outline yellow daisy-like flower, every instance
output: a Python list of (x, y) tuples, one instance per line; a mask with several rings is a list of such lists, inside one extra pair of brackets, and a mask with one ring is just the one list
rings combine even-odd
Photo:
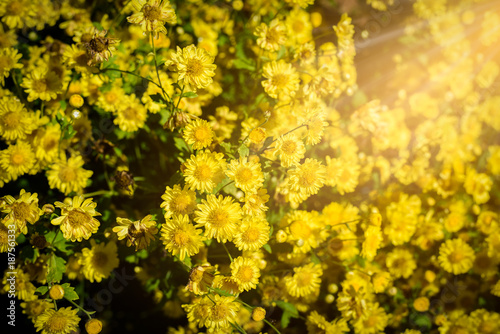
[(34, 322), (36, 321), (37, 317), (44, 313), (47, 309), (52, 309), (54, 308), (54, 304), (50, 301), (45, 299), (35, 299), (33, 300), (24, 302), (19, 305), (23, 308), (23, 309), (22, 313), (27, 315), (28, 319), (30, 319)]
[(126, 236), (127, 240), (127, 246), (135, 245), (135, 250), (146, 249), (149, 245), (150, 241), (155, 239), (155, 234), (159, 231), (156, 227), (156, 221), (152, 220), (152, 215), (148, 215), (139, 221), (132, 221), (128, 219), (124, 218), (117, 217), (118, 226), (113, 227), (112, 231), (118, 234), (118, 240), (123, 240)]
[(21, 59), (22, 55), (18, 53), (16, 49), (8, 47), (10, 48), (4, 48), (0, 49), (0, 85), (3, 86), (5, 85), (5, 78), (9, 77), (11, 70), (16, 68), (19, 69), (23, 67), (23, 65), (17, 62)]
[(248, 157), (241, 157), (237, 160), (233, 160), (229, 163), (226, 171), (226, 175), (232, 180), (234, 180), (235, 186), (240, 189), (244, 191), (245, 193), (249, 192), (250, 193), (263, 186), (264, 179), (264, 175), (261, 170), (261, 166), (260, 163), (253, 161), (248, 161)]
[(202, 149), (208, 147), (212, 142), (214, 137), (214, 133), (210, 124), (208, 121), (201, 119), (195, 119), (187, 124), (183, 132), (183, 137), (187, 144), (192, 146), (194, 150)]
[[(18, 300), (29, 301), (35, 300), (38, 297), (35, 295), (36, 287), (32, 283), (33, 279), (28, 273), (23, 271), (19, 266), (13, 271), (16, 272), (14, 282), (15, 286), (15, 296)], [(11, 288), (11, 280), (7, 281), (8, 278), (14, 277), (12, 274), (7, 273), (13, 270), (5, 270), (4, 276), (2, 280), (2, 284), (3, 288), (1, 288), (2, 293), (7, 294)]]
[(92, 248), (82, 248), (82, 257), (78, 260), (82, 266), (82, 271), (86, 279), (93, 283), (94, 281), (99, 282), (109, 277), (111, 272), (118, 267), (119, 263), (116, 244), (113, 240), (107, 244), (101, 243), (97, 244), (94, 239), (89, 240)]
[(266, 93), (273, 98), (285, 99), (294, 96), (299, 87), (299, 76), (291, 64), (288, 63), (283, 60), (279, 60), (278, 62), (274, 61), (265, 64), (263, 68), (263, 77), (267, 79), (267, 80), (262, 81), (262, 85)]
[(9, 28), (13, 30), (17, 28), (21, 29), (25, 27), (31, 27), (35, 24), (34, 20), (37, 14), (36, 13), (35, 4), (30, 0), (6, 0), (0, 2), (0, 13), (1, 21), (6, 24)]
[(44, 101), (49, 101), (57, 98), (57, 95), (62, 92), (62, 82), (57, 74), (53, 71), (46, 67), (37, 67), (28, 73), (21, 84), (21, 87), (25, 88), (25, 91), (28, 95), (27, 100), (30, 102), (35, 100), (40, 99)]
[(306, 150), (303, 141), (297, 138), (296, 134), (290, 133), (285, 135), (278, 138), (275, 145), (274, 155), (280, 158), (281, 166), (285, 167), (287, 168), (298, 164), (300, 160), (304, 158), (304, 155)]
[(319, 219), (319, 216), (317, 212), (311, 212), (300, 210), (294, 210), (289, 212), (285, 215), (280, 223), (280, 226), (286, 227), (286, 231), (288, 235), (287, 241), (294, 246), (293, 253), (304, 253), (308, 252), (312, 249), (316, 248), (327, 238), (328, 234), (324, 229)]
[(11, 145), (6, 149), (0, 152), (0, 164), (3, 169), (9, 174), (12, 179), (15, 179), (20, 176), (31, 171), (34, 167), (36, 160), (35, 155), (30, 144), (22, 141), (17, 141), (16, 145)]
[(378, 303), (372, 303), (366, 307), (367, 311), (359, 318), (353, 323), (356, 333), (363, 334), (377, 334), (383, 332), (387, 325), (389, 320), (389, 316), (385, 313), (384, 308), (380, 307)]
[(230, 266), (231, 272), (231, 276), (237, 283), (239, 287), (240, 291), (248, 291), (255, 288), (259, 282), (260, 272), (257, 264), (254, 259), (240, 256), (233, 260)]
[(258, 37), (257, 40), (257, 45), (265, 50), (272, 51), (280, 51), (281, 46), (285, 44), (287, 40), (286, 35), (286, 29), (285, 24), (281, 23), (279, 19), (274, 19), (268, 25), (265, 23), (261, 23), (255, 30), (254, 35)]
[(289, 186), (292, 191), (300, 194), (306, 198), (312, 195), (317, 194), (320, 188), (324, 185), (326, 173), (326, 168), (318, 160), (307, 158), (303, 164), (297, 166), (297, 168), (288, 170)]
[(93, 172), (82, 168), (84, 162), (81, 155), (76, 155), (67, 159), (65, 155), (61, 155), (59, 159), (53, 164), (49, 168), (46, 173), (50, 188), (52, 189), (56, 188), (66, 195), (70, 194), (71, 192), (82, 193), (83, 189), (86, 187), (88, 179), (92, 176)]
[(467, 193), (473, 196), (474, 201), (478, 204), (482, 204), (487, 202), (490, 198), (489, 192), (491, 189), (493, 182), (487, 174), (483, 173), (477, 173), (473, 168), (467, 170), (464, 183), (464, 187)]
[(34, 139), (33, 144), (35, 148), (35, 154), (37, 159), (41, 161), (48, 162), (53, 162), (57, 157), (59, 152), (59, 148), (61, 136), (61, 129), (59, 124), (51, 124), (46, 127), (38, 130)]
[(237, 315), (240, 308), (241, 304), (235, 300), (235, 297), (229, 297), (216, 295), (212, 297), (213, 303), (209, 310), (209, 314), (207, 318), (205, 324), (207, 328), (216, 332), (221, 332), (225, 329), (229, 328), (231, 323), (237, 323)]
[(2, 197), (5, 203), (1, 210), (2, 212), (7, 214), (3, 221), (4, 225), (8, 225), (14, 223), (16, 226), (16, 233), (28, 234), (26, 223), (34, 224), (38, 221), (42, 212), (41, 211), (38, 206), (38, 194), (36, 193), (31, 194), (22, 189), (17, 200), (13, 197), (9, 195)]
[(187, 256), (189, 257), (198, 253), (201, 246), (203, 246), (203, 238), (200, 233), (203, 232), (196, 228), (190, 221), (188, 215), (176, 215), (169, 219), (162, 225), (161, 234), (161, 238), (165, 246), (166, 250), (170, 252), (173, 256), (179, 255), (181, 262)]
[(122, 99), (118, 105), (116, 117), (113, 122), (119, 126), (120, 130), (128, 132), (134, 132), (138, 130), (144, 126), (147, 116), (147, 111), (143, 104), (136, 98), (135, 94), (130, 95), (125, 95)]
[(112, 54), (116, 49), (113, 44), (118, 44), (121, 40), (114, 38), (106, 37), (107, 31), (105, 30), (99, 31), (95, 29), (92, 36), (89, 40), (82, 41), (87, 50), (87, 55), (89, 59), (86, 65), (94, 66), (105, 61), (107, 61)]
[(217, 184), (221, 182), (224, 178), (224, 172), (226, 165), (223, 153), (217, 153), (207, 150), (203, 151), (199, 151), (196, 156), (192, 155), (184, 164), (184, 170), (183, 172), (187, 186), (191, 189), (203, 192), (211, 192)]
[(168, 219), (173, 216), (178, 215), (190, 215), (194, 210), (196, 206), (196, 192), (189, 189), (186, 185), (182, 190), (180, 185), (174, 185), (173, 188), (167, 186), (165, 192), (161, 197), (163, 201), (160, 206), (160, 207), (165, 210), (164, 218)]
[(383, 238), (381, 228), (378, 226), (369, 226), (365, 231), (364, 235), (365, 239), (363, 242), (362, 247), (361, 256), (372, 261), (381, 245)]
[(126, 18), (128, 22), (140, 25), (144, 33), (148, 32), (157, 33), (155, 34), (162, 33), (166, 35), (167, 31), (165, 27), (165, 22), (174, 26), (177, 22), (177, 17), (175, 12), (168, 0), (133, 0), (132, 3), (135, 13)]
[(241, 225), (237, 233), (234, 238), (233, 242), (239, 250), (246, 251), (257, 251), (268, 242), (269, 238), (270, 228), (269, 224), (264, 217), (259, 217), (245, 216)]
[(411, 276), (413, 272), (417, 267), (416, 262), (412, 254), (409, 250), (402, 248), (396, 248), (386, 256), (386, 265), (390, 273), (396, 278), (402, 277), (407, 278)]
[(253, 193), (245, 194), (245, 197), (240, 200), (244, 203), (242, 209), (245, 214), (252, 216), (262, 216), (269, 208), (265, 205), (269, 200), (270, 196), (267, 193), (267, 189), (262, 188)]
[(194, 45), (190, 45), (182, 49), (177, 46), (177, 52), (171, 56), (170, 64), (175, 66), (179, 76), (178, 75), (179, 84), (184, 85), (190, 85), (198, 89), (204, 88), (208, 86), (213, 82), (212, 78), (215, 74), (216, 65), (213, 63), (215, 58), (204, 49), (198, 48)]
[(189, 322), (196, 325), (201, 328), (201, 327), (205, 326), (205, 323), (210, 314), (211, 310), (211, 306), (215, 304), (207, 297), (205, 296), (203, 297), (194, 299), (191, 304), (183, 304), (182, 307), (187, 314), (187, 318)]
[(308, 334), (316, 334), (323, 333), (328, 334), (345, 333), (349, 332), (349, 328), (346, 320), (342, 318), (338, 318), (331, 322), (328, 321), (316, 311), (312, 311), (308, 316), (306, 320), (306, 324), (308, 332)]
[(456, 239), (448, 240), (441, 245), (439, 251), (439, 255), (438, 259), (439, 263), (444, 270), (448, 272), (452, 273), (456, 275), (465, 273), (471, 269), (473, 265), (475, 258), (475, 254), (473, 249), (465, 242), (461, 239)]
[[(0, 222), (0, 253), (4, 253), (8, 251), (11, 247), (12, 246), (8, 244), (13, 241), (14, 241), (15, 246), (17, 246), (17, 242), (16, 241), (11, 239), (9, 241), (9, 232), (10, 230), (5, 223), (6, 223), (6, 219), (2, 219)], [(16, 239), (19, 234), (20, 233), (16, 233), (15, 232), (14, 236)], [(10, 232), (10, 235), (12, 235), (12, 232)]]
[(105, 92), (101, 92), (98, 96), (97, 100), (96, 105), (106, 111), (114, 113), (118, 110), (122, 102), (125, 98), (126, 94), (123, 88), (118, 84), (119, 80), (113, 81), (113, 85), (112, 85), (111, 89)]
[(321, 281), (321, 276), (323, 275), (323, 271), (320, 265), (317, 265), (313, 263), (307, 264), (309, 265), (294, 268), (294, 274), (289, 276), (285, 277), (285, 284), (286, 290), (291, 296), (296, 297), (306, 297), (314, 294), (318, 292), (320, 287)]
[(232, 197), (225, 197), (221, 195), (218, 198), (214, 195), (208, 195), (206, 200), (202, 200), (202, 203), (197, 206), (197, 210), (195, 212), (197, 227), (205, 227), (205, 235), (209, 238), (216, 238), (218, 242), (222, 242), (231, 241), (236, 234), (238, 229), (238, 225), (241, 220), (241, 209), (238, 203), (235, 203)]
[(61, 209), (61, 216), (56, 218), (50, 222), (54, 225), (59, 225), (65, 239), (79, 242), (83, 239), (89, 239), (92, 234), (97, 232), (100, 225), (100, 223), (97, 219), (93, 217), (102, 215), (94, 209), (98, 205), (90, 198), (86, 199), (82, 196), (76, 196), (71, 199), (67, 199), (67, 203), (55, 202), (55, 206)]
[(36, 318), (34, 326), (37, 330), (37, 332), (41, 331), (41, 334), (68, 334), (78, 330), (78, 323), (81, 321), (77, 314), (79, 309), (73, 309), (70, 307), (61, 307), (57, 311), (51, 308), (46, 310), (40, 315)]

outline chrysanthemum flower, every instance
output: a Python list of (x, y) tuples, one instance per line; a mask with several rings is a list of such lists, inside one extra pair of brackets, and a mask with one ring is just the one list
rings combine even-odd
[(46, 173), (50, 188), (52, 189), (56, 188), (66, 195), (70, 194), (72, 192), (81, 193), (86, 186), (88, 179), (92, 176), (93, 172), (82, 168), (84, 162), (81, 155), (76, 155), (69, 158), (62, 154), (59, 159), (49, 167)]
[(210, 264), (205, 264), (194, 267), (190, 272), (189, 277), (189, 282), (187, 286), (187, 290), (192, 292), (197, 295), (204, 294), (208, 292), (208, 288), (212, 287), (215, 277), (219, 275), (219, 274), (215, 266), (211, 266)]
[(263, 215), (269, 208), (265, 205), (269, 200), (270, 196), (267, 193), (267, 189), (262, 188), (253, 193), (245, 194), (245, 197), (240, 200), (244, 203), (242, 209), (245, 214), (252, 216), (259, 216)]
[(78, 323), (81, 321), (77, 314), (79, 309), (73, 309), (70, 307), (63, 307), (56, 310), (50, 308), (46, 310), (40, 315), (36, 318), (34, 326), (37, 330), (37, 332), (41, 330), (41, 334), (68, 334), (78, 330)]
[(170, 252), (173, 256), (179, 255), (181, 262), (187, 256), (189, 257), (198, 253), (200, 249), (203, 245), (201, 233), (201, 229), (196, 229), (194, 225), (190, 223), (188, 215), (176, 215), (169, 219), (162, 225), (161, 234), (161, 238), (165, 246), (166, 250)]
[(240, 256), (233, 260), (230, 266), (232, 278), (238, 283), (240, 291), (248, 291), (255, 288), (258, 284), (260, 275), (260, 271), (254, 259), (253, 259)]
[(31, 27), (35, 24), (34, 20), (37, 14), (35, 9), (34, 4), (31, 0), (8, 0), (0, 2), (0, 13), (1, 21), (7, 25), (11, 29), (21, 28), (27, 27)]
[(30, 144), (22, 141), (17, 141), (16, 145), (11, 145), (6, 149), (0, 152), (0, 164), (3, 169), (9, 174), (12, 179), (16, 179), (20, 176), (31, 171), (35, 164), (36, 160), (35, 155), (32, 148)]
[(372, 281), (373, 289), (375, 293), (379, 293), (384, 292), (391, 282), (391, 277), (389, 273), (385, 271), (381, 271), (372, 276)]
[(438, 260), (442, 268), (446, 271), (452, 273), (456, 275), (465, 273), (471, 269), (473, 265), (475, 257), (474, 250), (465, 242), (460, 238), (448, 240), (441, 245), (439, 251), (439, 255)]
[(159, 231), (156, 227), (156, 222), (153, 220), (151, 215), (148, 215), (139, 221), (132, 221), (128, 219), (124, 218), (117, 217), (118, 226), (113, 227), (113, 232), (117, 233), (119, 241), (127, 237), (127, 246), (135, 245), (135, 250), (142, 249), (146, 249), (149, 245), (150, 241), (155, 239), (155, 234)]
[(468, 194), (472, 195), (474, 200), (477, 204), (481, 204), (485, 203), (489, 200), (490, 196), (489, 192), (491, 189), (493, 182), (487, 174), (483, 173), (478, 173), (472, 168), (467, 171), (465, 178), (464, 185), (465, 190)]
[(274, 155), (280, 158), (281, 166), (286, 167), (290, 167), (299, 163), (299, 162), (304, 156), (306, 150), (304, 144), (302, 140), (298, 139), (296, 135), (291, 133), (285, 135), (278, 138), (275, 145)]
[[(9, 232), (10, 230), (5, 223), (6, 223), (6, 219), (2, 219), (0, 222), (0, 253), (4, 253), (8, 251), (11, 247), (12, 246), (8, 243), (13, 241), (9, 239)], [(16, 233), (14, 234), (17, 239), (18, 234), (20, 233)], [(14, 239), (14, 243), (17, 247), (17, 243)]]
[(386, 261), (386, 265), (390, 273), (396, 278), (402, 277), (406, 278), (410, 277), (417, 266), (414, 258), (411, 252), (404, 248), (397, 248), (388, 254), (387, 253)]
[(233, 242), (239, 250), (248, 251), (255, 251), (259, 249), (267, 243), (269, 239), (270, 225), (264, 217), (258, 217), (246, 216), (243, 220), (237, 233), (234, 238)]
[(316, 311), (312, 311), (307, 317), (306, 322), (307, 329), (310, 334), (315, 333), (313, 334), (326, 333), (330, 334), (337, 333), (346, 333), (350, 331), (346, 320), (342, 318), (338, 318), (331, 322), (328, 321), (321, 315)]
[(53, 304), (50, 300), (44, 299), (35, 299), (33, 300), (24, 302), (20, 304), (23, 310), (22, 312), (27, 315), (28, 319), (30, 319), (34, 322), (36, 321), (37, 317), (44, 313), (47, 309), (53, 309), (54, 307), (54, 302)]
[(313, 263), (300, 267), (294, 268), (294, 274), (290, 276), (285, 277), (285, 286), (287, 291), (291, 296), (296, 297), (305, 297), (317, 293), (319, 290), (321, 282), (321, 276), (323, 275), (323, 271), (320, 265), (317, 265)]
[(11, 70), (16, 68), (19, 69), (24, 66), (18, 62), (22, 55), (23, 54), (18, 54), (17, 50), (13, 48), (4, 48), (0, 50), (0, 85), (3, 86), (5, 85), (5, 78), (9, 77)]
[(198, 151), (196, 156), (192, 155), (184, 164), (184, 169), (183, 173), (185, 178), (186, 183), (190, 189), (197, 190), (204, 192), (211, 192), (217, 184), (223, 180), (224, 176), (224, 171), (226, 164), (223, 154), (212, 152), (208, 150)]
[(279, 225), (286, 227), (287, 235), (287, 242), (291, 243), (294, 246), (293, 253), (305, 253), (319, 246), (328, 236), (328, 232), (324, 230), (320, 223), (318, 213), (316, 212), (311, 212), (300, 210), (292, 210), (285, 215)]
[(200, 328), (206, 325), (207, 318), (209, 317), (213, 303), (208, 297), (204, 296), (204, 297), (195, 299), (189, 304), (183, 304), (182, 307), (187, 314), (187, 318), (189, 322), (196, 325)]
[(118, 267), (119, 263), (116, 244), (113, 240), (106, 244), (102, 243), (97, 244), (94, 239), (90, 239), (91, 248), (82, 248), (82, 256), (79, 260), (82, 266), (82, 271), (86, 279), (93, 283), (94, 281), (99, 282), (109, 277), (111, 272)]
[(210, 124), (206, 120), (200, 119), (195, 119), (187, 124), (183, 132), (183, 137), (187, 144), (192, 146), (194, 150), (202, 149), (207, 147), (211, 144), (214, 137), (214, 133)]
[(120, 40), (116, 38), (105, 37), (108, 31), (104, 30), (100, 31), (94, 30), (92, 37), (88, 40), (82, 41), (87, 50), (87, 54), (89, 59), (86, 65), (93, 66), (108, 60), (111, 56), (112, 52), (116, 50), (114, 44), (119, 44)]
[[(15, 284), (15, 295), (18, 300), (29, 301), (35, 300), (38, 297), (35, 295), (36, 287), (32, 284), (33, 279), (29, 274), (19, 267), (16, 267), (15, 272), (16, 272), (14, 284)], [(5, 294), (9, 293), (11, 283), (6, 279), (11, 277), (11, 274), (6, 274), (12, 270), (6, 270), (3, 277), (2, 282), (2, 286), (1, 291)]]
[(385, 312), (383, 308), (377, 303), (372, 303), (366, 307), (366, 312), (359, 318), (353, 323), (356, 333), (363, 334), (375, 334), (383, 332), (387, 325), (388, 325), (389, 317)]
[(175, 12), (168, 0), (133, 0), (132, 5), (135, 11), (136, 12), (127, 18), (128, 22), (141, 25), (141, 27), (144, 33), (148, 32), (152, 32), (156, 34), (160, 33), (167, 34), (167, 31), (165, 27), (165, 22), (174, 26), (177, 22), (177, 17)]
[(117, 81), (113, 81), (113, 85), (112, 85), (111, 89), (105, 92), (101, 92), (98, 96), (97, 100), (96, 105), (106, 111), (114, 113), (118, 110), (121, 104), (125, 98), (126, 93), (119, 83), (121, 81), (115, 80)]
[(166, 220), (173, 216), (178, 215), (190, 215), (194, 210), (196, 206), (196, 192), (189, 189), (186, 185), (183, 189), (178, 185), (174, 185), (173, 188), (167, 186), (165, 192), (161, 197), (163, 201), (160, 206), (162, 208), (166, 211), (165, 212), (164, 216)]
[(283, 60), (277, 61), (279, 62), (273, 61), (264, 65), (263, 70), (263, 77), (267, 79), (267, 80), (262, 81), (262, 85), (266, 93), (273, 98), (285, 99), (294, 96), (299, 87), (299, 75), (291, 65)]
[(130, 132), (134, 132), (143, 127), (145, 123), (147, 116), (147, 111), (143, 104), (136, 98), (135, 94), (130, 95), (125, 95), (118, 105), (118, 107), (116, 115), (117, 115), (113, 122), (123, 131)]
[(178, 73), (178, 80), (181, 85), (190, 85), (198, 89), (204, 88), (208, 86), (213, 82), (212, 78), (215, 74), (216, 65), (213, 63), (215, 58), (204, 49), (198, 48), (194, 45), (190, 45), (182, 49), (177, 46), (177, 52), (171, 56), (170, 64), (174, 66)]
[(38, 206), (38, 194), (36, 193), (31, 194), (22, 189), (17, 200), (13, 197), (9, 195), (5, 196), (3, 199), (5, 203), (1, 210), (2, 212), (7, 214), (3, 222), (6, 226), (12, 223), (16, 224), (16, 232), (19, 233), (28, 234), (26, 223), (34, 224), (40, 219), (41, 211)]
[(24, 78), (20, 86), (26, 89), (25, 91), (28, 95), (27, 100), (30, 102), (35, 100), (40, 99), (44, 101), (49, 101), (57, 98), (57, 95), (62, 92), (62, 82), (56, 73), (52, 71), (47, 67), (38, 67), (29, 72)]
[(209, 315), (206, 320), (206, 327), (210, 330), (217, 332), (219, 332), (230, 327), (230, 323), (235, 323), (236, 321), (237, 314), (242, 304), (236, 301), (234, 297), (229, 297), (217, 295), (212, 297), (213, 303), (210, 308)]
[(238, 229), (238, 225), (241, 220), (241, 209), (238, 203), (235, 203), (232, 197), (225, 197), (221, 195), (218, 198), (214, 195), (208, 195), (206, 200), (202, 200), (202, 203), (197, 206), (197, 210), (195, 212), (197, 227), (205, 227), (205, 235), (209, 238), (216, 238), (218, 242), (222, 242), (231, 241), (235, 235)]
[(495, 333), (500, 332), (500, 314), (496, 312), (491, 312), (484, 309), (478, 309), (471, 312), (470, 316), (473, 322), (477, 324), (477, 329), (478, 333)]
[(257, 36), (257, 45), (263, 49), (269, 51), (279, 51), (282, 45), (286, 43), (287, 39), (286, 33), (286, 29), (285, 24), (281, 23), (279, 19), (274, 19), (268, 25), (265, 23), (261, 23), (255, 30), (254, 35)]
[(356, 188), (359, 182), (360, 168), (359, 162), (357, 160), (347, 159), (340, 158), (340, 162), (342, 166), (341, 172), (336, 181), (336, 190), (342, 195), (353, 192)]
[(324, 185), (325, 179), (326, 170), (324, 166), (318, 160), (309, 158), (302, 164), (297, 166), (297, 168), (288, 170), (289, 186), (292, 191), (297, 192), (306, 197), (313, 195), (318, 193), (319, 189)]
[(55, 206), (61, 209), (61, 216), (56, 218), (50, 222), (54, 225), (59, 225), (65, 239), (73, 241), (80, 241), (83, 239), (89, 239), (92, 234), (97, 232), (100, 225), (100, 223), (97, 219), (92, 217), (100, 216), (100, 213), (95, 210), (97, 204), (90, 198), (86, 199), (82, 196), (76, 196), (72, 199), (68, 199), (67, 203), (55, 202)]
[(39, 128), (33, 141), (33, 145), (35, 148), (35, 154), (37, 159), (41, 161), (49, 163), (54, 161), (57, 157), (59, 152), (61, 135), (61, 130), (59, 124), (50, 124), (43, 128)]
[(253, 192), (258, 188), (262, 187), (264, 180), (264, 174), (262, 173), (260, 163), (253, 161), (248, 161), (248, 157), (240, 157), (239, 159), (235, 159), (229, 162), (226, 172), (226, 175), (232, 180), (234, 180), (236, 187), (244, 191), (245, 193), (249, 192)]
[(380, 226), (369, 226), (365, 231), (364, 236), (365, 240), (363, 242), (362, 247), (361, 256), (372, 261), (381, 245), (383, 238)]

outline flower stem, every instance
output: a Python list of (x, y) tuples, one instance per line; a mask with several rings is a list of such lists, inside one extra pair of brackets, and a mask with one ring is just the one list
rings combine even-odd
[(92, 319), (91, 315), (96, 312), (94, 311), (89, 312), (82, 307), (71, 300), (65, 297), (66, 300), (68, 301), (77, 308), (83, 312), (87, 315), (89, 319)]
[(262, 320), (267, 324), (275, 331), (277, 332), (275, 333), (281, 334), (279, 330), (275, 327), (266, 319)]

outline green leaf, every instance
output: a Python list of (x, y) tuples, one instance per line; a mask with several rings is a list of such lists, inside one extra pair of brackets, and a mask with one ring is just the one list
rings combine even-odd
[(276, 305), (281, 308), (284, 312), (289, 312), (292, 317), (297, 318), (299, 315), (299, 313), (295, 306), (291, 303), (286, 302), (282, 301), (275, 301)]
[(283, 328), (287, 328), (290, 322), (290, 320), (293, 316), (292, 317), (291, 313), (285, 311), (282, 315), (281, 322), (282, 329)]
[(38, 287), (35, 291), (35, 292), (40, 294), (41, 296), (45, 295), (48, 291), (48, 286), (42, 286)]
[(226, 155), (232, 159), (234, 159), (234, 156), (231, 144), (227, 142), (222, 142), (219, 144), (224, 150)]
[(311, 261), (315, 264), (320, 264), (321, 262), (319, 258), (318, 258), (316, 254), (313, 253), (311, 256)]
[(244, 144), (243, 144), (238, 148), (238, 152), (241, 157), (245, 157), (248, 156), (250, 151), (248, 147)]
[(182, 97), (191, 98), (195, 98), (199, 96), (195, 93), (191, 91), (189, 92), (184, 92), (182, 95)]
[(58, 233), (56, 237), (56, 235), (57, 231), (49, 231), (45, 236), (46, 240), (50, 242), (54, 239), (53, 245), (57, 249), (62, 252), (68, 255), (72, 253), (71, 249), (73, 245), (67, 241), (64, 237), (62, 233)]
[(181, 151), (185, 151), (189, 152), (190, 151), (188, 146), (185, 141), (181, 138), (177, 137), (174, 137), (174, 143), (175, 147), (176, 147)]
[(417, 314), (414, 319), (414, 324), (421, 328), (430, 329), (432, 326), (432, 322), (430, 318), (426, 315)]
[(255, 63), (254, 61), (248, 60), (248, 61), (241, 59), (235, 59), (233, 62), (233, 66), (237, 69), (246, 69), (251, 71), (255, 71), (256, 70)]
[(268, 253), (272, 254), (272, 250), (269, 244), (265, 244), (263, 247)]
[(47, 282), (52, 283), (56, 283), (61, 281), (64, 273), (66, 269), (65, 265), (66, 261), (62, 258), (57, 256), (53, 253), (52, 253), (49, 259), (49, 262), (47, 276)]
[(278, 52), (277, 56), (277, 60), (279, 60), (283, 58), (286, 54), (286, 47), (282, 45), (279, 51)]
[(72, 301), (75, 300), (79, 299), (79, 297), (77, 293), (75, 291), (73, 287), (71, 287), (69, 283), (65, 283), (61, 285), (64, 291), (64, 298), (65, 298)]

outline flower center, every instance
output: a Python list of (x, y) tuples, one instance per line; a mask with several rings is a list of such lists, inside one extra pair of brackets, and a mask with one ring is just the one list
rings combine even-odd
[(92, 50), (97, 53), (100, 53), (107, 49), (107, 47), (106, 45), (101, 38), (93, 38), (89, 43), (89, 45)]
[(371, 317), (367, 317), (369, 318), (362, 323), (366, 326), (364, 327), (375, 327), (377, 323), (377, 319), (378, 320), (376, 316), (369, 316)]
[(195, 178), (202, 181), (207, 181), (211, 179), (212, 175), (212, 169), (207, 165), (201, 165), (197, 167), (194, 174)]
[(258, 229), (256, 228), (250, 228), (242, 234), (242, 239), (246, 241), (247, 242), (255, 242), (259, 240), (260, 234)]
[(464, 259), (464, 257), (463, 253), (455, 251), (448, 256), (449, 261), (452, 263), (458, 263)]
[(310, 228), (305, 222), (301, 221), (294, 221), (290, 226), (290, 231), (293, 237), (299, 239), (307, 239), (309, 238), (311, 234), (311, 230)]
[(50, 151), (56, 147), (57, 145), (57, 140), (54, 138), (50, 138), (45, 140), (43, 146), (45, 151)]
[(56, 313), (49, 318), (44, 327), (50, 332), (55, 332), (53, 333), (60, 332), (65, 332), (67, 328), (67, 322), (65, 316), (61, 314)]
[(286, 155), (291, 155), (295, 152), (297, 148), (297, 144), (293, 141), (288, 140), (288, 141), (283, 142), (281, 149)]
[(23, 3), (19, 1), (11, 1), (10, 4), (7, 5), (6, 12), (10, 14), (12, 16), (17, 16), (22, 13), (23, 7)]
[(198, 141), (205, 141), (210, 139), (211, 137), (211, 133), (208, 128), (204, 127), (200, 127), (194, 131), (194, 138)]
[(316, 179), (316, 175), (315, 175), (314, 171), (307, 169), (301, 173), (301, 175), (299, 179), (299, 183), (301, 187), (309, 187), (313, 185)]
[(253, 276), (253, 269), (247, 266), (242, 266), (238, 271), (236, 277), (242, 282), (249, 282), (252, 280)]
[(271, 81), (272, 85), (277, 86), (275, 87), (281, 88), (285, 87), (288, 81), (288, 76), (284, 74), (274, 74)]
[(95, 252), (93, 257), (93, 261), (92, 261), (95, 267), (103, 267), (107, 264), (108, 260), (108, 255), (103, 252)]
[(125, 119), (134, 121), (139, 120), (138, 113), (136, 109), (131, 107), (128, 107), (122, 111), (123, 118)]
[(173, 236), (173, 240), (176, 245), (180, 247), (187, 245), (189, 243), (190, 239), (189, 235), (183, 230), (177, 230), (175, 234)]
[(68, 221), (72, 228), (77, 228), (83, 226), (88, 223), (91, 219), (91, 218), (88, 213), (77, 211), (79, 210), (71, 210), (68, 214)]
[(33, 82), (32, 87), (34, 91), (39, 92), (43, 92), (47, 91), (47, 85), (48, 87), (47, 80), (44, 78), (40, 79), (35, 79)]
[(247, 168), (240, 168), (237, 173), (236, 176), (236, 180), (237, 178), (238, 182), (246, 183), (251, 181), (253, 176), (251, 169)]
[(108, 103), (112, 103), (116, 101), (117, 97), (117, 96), (114, 92), (110, 91), (105, 94), (105, 98)]
[(203, 72), (203, 65), (201, 61), (197, 59), (190, 59), (187, 64), (186, 69), (187, 75), (190, 76), (200, 76)]
[(59, 172), (59, 178), (64, 182), (70, 182), (75, 180), (76, 178), (76, 173), (74, 169), (70, 167), (67, 166), (62, 168), (61, 169)]
[(292, 30), (295, 32), (299, 32), (303, 31), (304, 27), (304, 23), (300, 20), (295, 20), (292, 25)]
[(310, 286), (312, 282), (312, 278), (310, 274), (308, 273), (299, 273), (295, 274), (295, 279), (297, 283), (297, 286), (301, 287), (305, 287)]
[(30, 207), (27, 203), (21, 202), (19, 203), (14, 203), (12, 207), (15, 219), (21, 221), (25, 221), (29, 218), (30, 214)]
[(160, 19), (161, 17), (161, 13), (160, 9), (156, 6), (144, 5), (142, 9), (143, 14), (146, 20), (151, 21), (155, 21)]
[[(17, 128), (19, 126), (21, 119), (20, 115), (19, 113), (9, 112), (4, 115), (3, 120), (4, 127), (10, 130)], [(1, 65), (0, 63), (0, 67), (1, 69)]]
[(23, 164), (25, 160), (25, 156), (20, 152), (15, 152), (11, 157), (11, 161), (13, 164), (18, 166)]
[(228, 310), (226, 305), (222, 305), (218, 304), (212, 307), (212, 311), (211, 313), (214, 320), (219, 321), (226, 319), (226, 318), (228, 315)]
[(172, 200), (172, 206), (175, 211), (182, 214), (188, 212), (186, 212), (192, 201), (188, 194), (181, 194)]
[(216, 228), (219, 228), (227, 224), (228, 219), (228, 215), (225, 211), (221, 210), (213, 210), (210, 214), (208, 218), (209, 223), (212, 225)]

